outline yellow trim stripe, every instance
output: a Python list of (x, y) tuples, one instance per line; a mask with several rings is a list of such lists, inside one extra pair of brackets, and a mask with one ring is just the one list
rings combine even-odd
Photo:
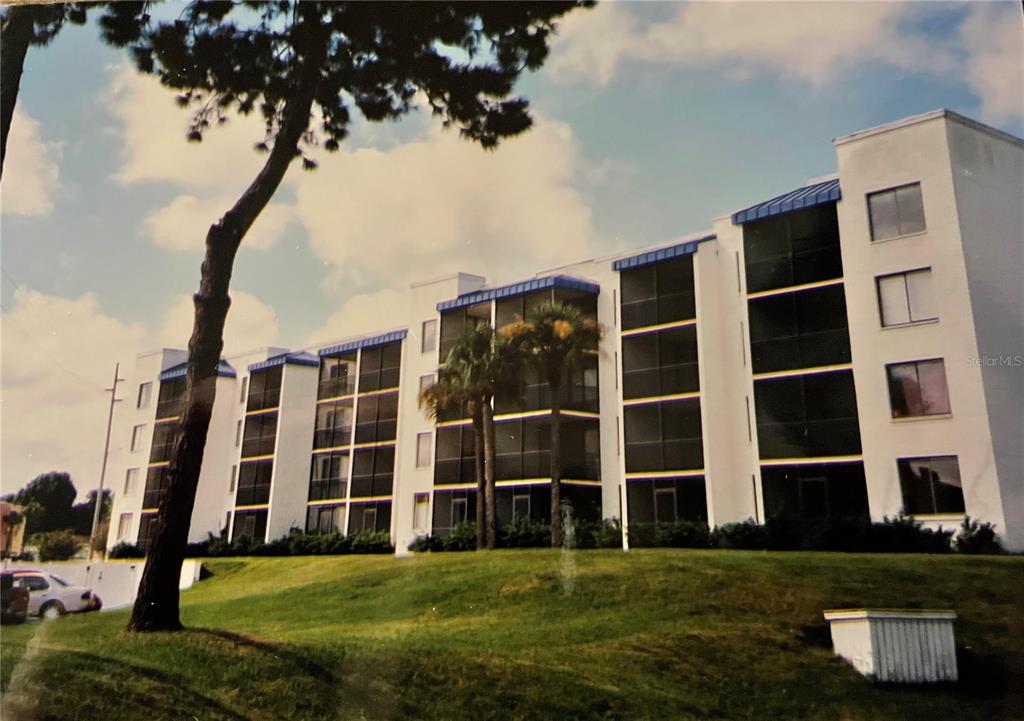
[(538, 410), (494, 415), (494, 420), (496, 421), (519, 419), (524, 419), (544, 416), (550, 414), (550, 409), (545, 410)]
[(155, 419), (154, 421), (154, 425), (157, 425), (176, 421), (180, 420), (180, 415), (176, 415), (178, 416), (173, 416)]
[(257, 456), (241, 457), (239, 461), (241, 463), (253, 462), (274, 459), (274, 453), (269, 454)]
[(380, 389), (373, 391), (359, 392), (356, 394), (360, 397), (366, 397), (373, 396), (390, 394), (391, 393), (398, 393), (401, 388), (397, 386), (384, 389)]
[(168, 461), (163, 461), (151, 462), (147, 464), (147, 468), (166, 467), (170, 465), (170, 460), (166, 460)]
[(262, 415), (280, 411), (281, 406), (280, 405), (273, 407), (250, 411), (247, 410), (245, 415), (248, 416)]
[(344, 445), (327, 448), (313, 449), (312, 452), (313, 455), (317, 455), (334, 452), (344, 451), (348, 451), (353, 447), (350, 445)]
[(434, 424), (438, 428), (444, 428), (457, 427), (465, 425), (472, 425), (472, 419), (460, 419), (462, 420), (445, 421)]
[(676, 321), (632, 329), (624, 330), (620, 333), (621, 337), (628, 337), (638, 335), (691, 326), (697, 325), (697, 318), (693, 318), (680, 321)]
[(664, 478), (668, 479), (673, 478), (684, 478), (702, 476), (706, 475), (705, 469), (695, 469), (691, 470), (662, 471), (646, 472), (634, 472), (625, 474), (625, 480), (635, 480)]
[(355, 393), (351, 393), (353, 394), (348, 394), (322, 399), (317, 400), (317, 405), (333, 402), (341, 400), (354, 399), (355, 397)]
[(686, 393), (674, 394), (659, 396), (654, 396), (623, 400), (623, 407), (643, 405), (654, 403), (693, 399), (700, 397), (700, 391)]
[(852, 363), (832, 365), (790, 370), (753, 374), (753, 380), (757, 381), (761, 380), (828, 373), (843, 370), (852, 370)]
[(863, 461), (863, 455), (847, 455), (845, 456), (834, 456), (807, 458), (762, 459), (759, 462), (762, 467), (773, 467), (789, 465), (806, 465), (836, 463), (849, 463)]
[(373, 442), (358, 444), (354, 444), (350, 447), (354, 450), (372, 448), (393, 446), (396, 445), (396, 440), (390, 440)]
[(566, 417), (591, 418), (595, 419), (600, 418), (600, 414), (595, 412), (572, 410), (562, 410), (561, 415)]
[(350, 498), (348, 502), (352, 504), (359, 504), (363, 503), (387, 501), (389, 502), (393, 501), (393, 495), (386, 495), (384, 496)]
[(308, 501), (307, 504), (309, 506), (320, 506), (334, 504), (343, 503), (347, 502), (348, 498), (338, 498), (336, 499), (329, 499), (314, 501)]
[(140, 514), (147, 514), (159, 512), (157, 507), (152, 507), (150, 508), (144, 508), (140, 509)]
[(470, 483), (468, 484), (451, 484), (435, 485), (432, 490), (476, 490), (477, 487), (475, 483)]
[[(542, 485), (550, 483), (550, 478), (534, 478), (530, 479), (512, 480), (495, 481), (495, 487), (509, 487), (521, 485)], [(446, 491), (451, 490), (477, 490), (476, 483), (468, 483), (466, 484), (446, 484), (433, 486), (433, 490), (437, 491), (440, 490)], [(562, 479), (562, 484), (567, 484), (585, 486), (602, 487), (602, 481), (575, 479)]]
[(258, 504), (239, 506), (235, 506), (234, 509), (235, 511), (258, 510), (269, 509), (269, 502), (264, 504)]
[(756, 292), (747, 294), (747, 299), (749, 300), (786, 294), (819, 288), (834, 286), (843, 284), (844, 278), (840, 277), (838, 278), (825, 280), (763, 291)]

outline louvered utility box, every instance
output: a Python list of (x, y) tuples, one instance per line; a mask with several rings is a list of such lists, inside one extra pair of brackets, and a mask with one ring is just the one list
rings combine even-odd
[(824, 611), (824, 617), (829, 622), (835, 653), (849, 662), (863, 675), (877, 681), (907, 683), (925, 683), (958, 680), (953, 625), (956, 615), (952, 610), (849, 609)]

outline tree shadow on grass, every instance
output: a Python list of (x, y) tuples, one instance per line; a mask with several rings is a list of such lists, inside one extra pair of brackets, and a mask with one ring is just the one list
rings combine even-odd
[(190, 633), (210, 636), (231, 643), (237, 648), (251, 649), (284, 660), (299, 669), (309, 677), (325, 683), (334, 684), (337, 680), (332, 670), (325, 666), (313, 660), (308, 653), (299, 653), (288, 649), (287, 647), (257, 640), (242, 634), (221, 629), (203, 628), (189, 628)]

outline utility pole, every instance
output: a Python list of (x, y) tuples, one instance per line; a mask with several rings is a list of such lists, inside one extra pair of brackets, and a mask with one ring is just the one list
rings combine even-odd
[(118, 383), (125, 380), (119, 377), (119, 363), (116, 363), (112, 387), (103, 390), (111, 394), (102, 464), (98, 488), (96, 494), (94, 511), (89, 543), (89, 550), (88, 559), (92, 560), (94, 552), (93, 548), (99, 523), (100, 513), (102, 505), (105, 475), (107, 465), (114, 407), (120, 400), (115, 397)]

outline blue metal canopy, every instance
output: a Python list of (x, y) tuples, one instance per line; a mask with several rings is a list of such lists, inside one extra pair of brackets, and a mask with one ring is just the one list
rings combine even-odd
[(575, 290), (596, 294), (600, 292), (600, 286), (591, 282), (565, 275), (555, 275), (523, 281), (499, 287), (479, 290), (463, 294), (454, 299), (437, 303), (437, 310), (441, 312), (461, 308), (496, 299), (513, 297), (551, 288)]
[(835, 202), (841, 199), (841, 191), (838, 179), (833, 179), (800, 188), (737, 212), (732, 215), (733, 224), (739, 225), (752, 221), (779, 215), (802, 209), (810, 208), (828, 203)]
[(711, 234), (689, 241), (623, 258), (614, 261), (612, 265), (614, 271), (621, 271), (646, 266), (674, 258), (693, 254), (697, 252), (700, 243), (716, 239), (716, 235)]
[[(172, 380), (183, 378), (187, 375), (187, 362), (182, 362), (167, 369), (160, 373), (159, 380), (163, 381)], [(225, 359), (221, 358), (218, 364), (217, 372), (217, 376), (222, 377), (234, 378), (238, 375), (234, 369)]]
[(322, 357), (327, 356), (340, 355), (354, 350), (382, 345), (403, 340), (407, 337), (407, 331), (403, 329), (376, 336), (349, 341), (319, 350), (318, 355)]
[(251, 372), (261, 371), (274, 368), (288, 364), (317, 367), (319, 366), (319, 359), (307, 352), (291, 352), (289, 353), (284, 353), (273, 356), (263, 361), (257, 362), (249, 365), (247, 369)]

